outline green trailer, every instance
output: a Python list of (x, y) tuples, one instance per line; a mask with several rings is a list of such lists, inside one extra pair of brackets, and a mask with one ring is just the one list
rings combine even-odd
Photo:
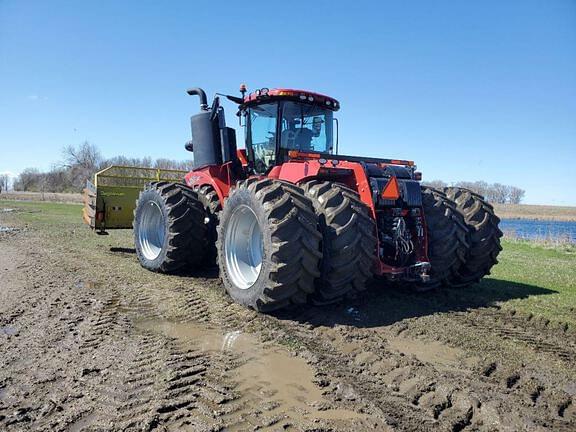
[(83, 212), (83, 219), (85, 223), (102, 235), (108, 229), (132, 229), (133, 214), (140, 191), (144, 189), (145, 185), (150, 182), (159, 181), (182, 182), (187, 171), (182, 170), (151, 168), (123, 166), (114, 165), (96, 173), (94, 177), (94, 182), (87, 181), (83, 196), (84, 205)]

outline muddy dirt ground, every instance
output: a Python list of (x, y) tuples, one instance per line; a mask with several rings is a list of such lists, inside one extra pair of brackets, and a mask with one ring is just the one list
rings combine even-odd
[[(137, 430), (243, 431), (248, 430), (364, 431), (493, 430), (576, 431), (576, 336), (573, 330), (499, 308), (497, 303), (508, 299), (505, 294), (486, 303), (455, 289), (422, 294), (373, 286), (362, 298), (340, 306), (299, 308), (271, 316), (261, 315), (231, 303), (223, 292), (215, 270), (172, 276), (149, 273), (139, 268), (128, 231), (97, 237), (80, 225), (23, 224), (17, 211), (3, 218), (5, 225), (20, 229), (0, 231), (0, 430), (52, 430), (56, 431)], [(525, 286), (526, 294), (538, 294), (539, 287)]]

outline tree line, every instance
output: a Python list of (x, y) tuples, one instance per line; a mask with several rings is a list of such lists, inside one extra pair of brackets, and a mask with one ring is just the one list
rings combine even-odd
[[(178, 161), (163, 158), (154, 160), (148, 157), (140, 158), (130, 158), (123, 156), (117, 156), (110, 158), (103, 158), (97, 147), (89, 142), (84, 142), (77, 146), (68, 146), (63, 149), (61, 160), (52, 167), (49, 171), (43, 172), (35, 168), (27, 168), (18, 176), (13, 185), (13, 190), (24, 191), (47, 192), (80, 192), (85, 186), (87, 179), (92, 180), (95, 173), (111, 165), (116, 165), (167, 169), (192, 170), (193, 164), (192, 160)], [(470, 182), (462, 181), (451, 185), (469, 189), (483, 196), (492, 203), (504, 203), (519, 204), (524, 197), (526, 191), (517, 187), (496, 183), (490, 184), (483, 181)], [(439, 180), (422, 183), (424, 184), (439, 189), (449, 186), (446, 182)], [(0, 191), (8, 188), (8, 176), (0, 176)]]
[[(468, 189), (483, 196), (488, 202), (499, 204), (520, 204), (525, 195), (525, 190), (517, 187), (498, 183), (490, 184), (484, 181), (476, 181), (474, 182), (462, 181), (450, 185)], [(445, 181), (438, 180), (427, 182), (423, 182), (423, 184), (437, 189), (441, 189), (449, 186)]]
[(123, 156), (117, 156), (110, 158), (103, 158), (98, 148), (89, 142), (84, 142), (77, 146), (68, 146), (63, 149), (61, 160), (53, 165), (49, 171), (41, 171), (36, 168), (28, 168), (22, 171), (13, 183), (13, 189), (17, 191), (52, 192), (80, 192), (85, 186), (87, 179), (92, 181), (95, 173), (111, 165), (133, 166), (138, 167), (168, 169), (191, 170), (193, 165), (192, 160), (180, 161), (162, 158), (154, 160), (148, 157), (140, 158), (130, 158)]

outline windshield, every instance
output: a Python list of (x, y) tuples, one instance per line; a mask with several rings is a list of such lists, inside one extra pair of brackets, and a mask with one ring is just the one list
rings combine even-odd
[(281, 139), (281, 147), (285, 149), (317, 152), (326, 153), (332, 153), (333, 147), (333, 115), (332, 111), (321, 107), (293, 102), (284, 102), (282, 112)]

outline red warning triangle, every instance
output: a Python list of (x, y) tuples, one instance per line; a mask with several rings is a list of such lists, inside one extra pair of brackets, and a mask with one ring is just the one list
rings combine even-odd
[(389, 181), (383, 189), (381, 195), (382, 198), (388, 200), (396, 200), (400, 197), (399, 188), (397, 180), (395, 176), (392, 176)]

